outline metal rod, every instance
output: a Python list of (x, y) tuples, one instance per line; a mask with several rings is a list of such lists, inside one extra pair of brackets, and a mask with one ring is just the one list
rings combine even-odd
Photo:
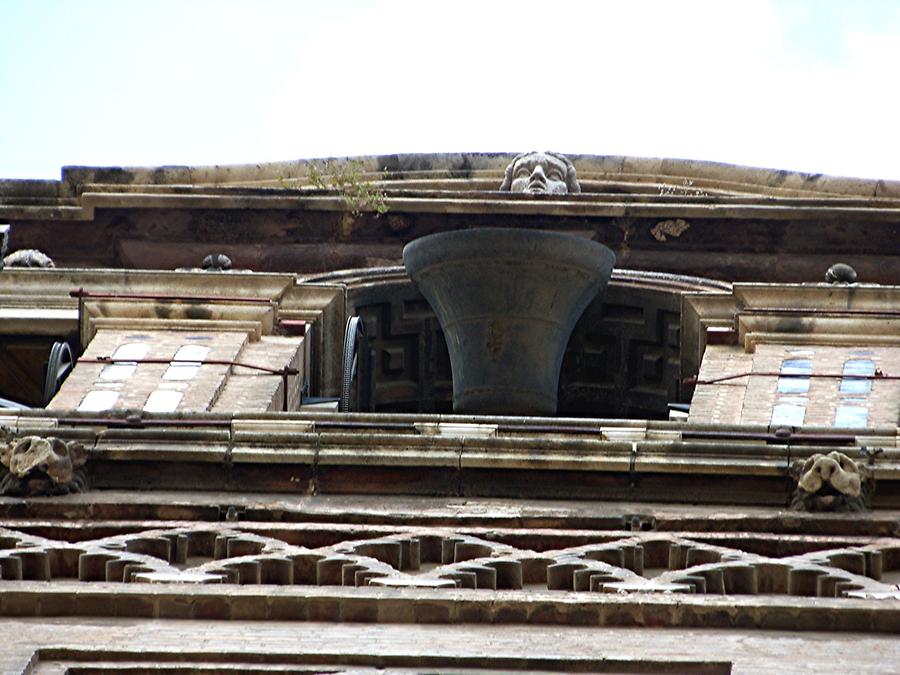
[(6, 398), (0, 397), (0, 409), (9, 409), (28, 410), (32, 407)]
[(233, 420), (173, 419), (148, 419), (140, 418), (136, 419), (120, 418), (82, 418), (61, 418), (57, 420), (60, 425), (101, 425), (119, 427), (171, 426), (204, 427), (230, 427)]
[(842, 309), (828, 308), (806, 308), (784, 307), (755, 307), (753, 308), (746, 308), (740, 311), (740, 315), (749, 314), (801, 314), (805, 315), (812, 314), (840, 314), (872, 316), (895, 316), (900, 315), (900, 311), (891, 309), (878, 310), (856, 309), (846, 308)]
[(315, 420), (316, 427), (329, 428), (365, 428), (390, 429), (415, 430), (415, 426), (413, 423), (393, 422), (378, 422), (319, 420)]
[(851, 445), (856, 442), (856, 436), (836, 434), (807, 432), (796, 433), (788, 431), (780, 432), (740, 432), (718, 431), (682, 431), (682, 440), (720, 439), (725, 440), (762, 440), (774, 442), (794, 442)]
[(497, 424), (498, 431), (509, 432), (527, 432), (531, 431), (541, 433), (562, 433), (585, 434), (597, 434), (601, 433), (601, 429), (597, 427), (582, 426), (544, 425), (534, 426), (510, 424)]
[(888, 375), (877, 369), (874, 374), (869, 375), (865, 374), (823, 373), (787, 373), (766, 371), (762, 372), (747, 372), (719, 377), (707, 380), (700, 380), (696, 377), (689, 377), (684, 379), (682, 383), (690, 385), (713, 384), (729, 380), (752, 376), (788, 378), (813, 378), (867, 380), (900, 380), (900, 376)]
[(96, 363), (113, 364), (117, 363), (138, 364), (142, 363), (151, 364), (178, 364), (201, 365), (223, 365), (241, 367), (260, 371), (270, 374), (285, 377), (289, 375), (298, 375), (300, 371), (295, 368), (286, 367), (278, 369), (235, 361), (227, 360), (194, 360), (172, 359), (139, 359), (131, 358), (117, 359), (107, 356), (91, 358), (80, 357), (78, 363)]
[(115, 299), (144, 299), (176, 301), (180, 300), (196, 302), (218, 302), (239, 303), (270, 304), (274, 302), (271, 298), (238, 296), (211, 296), (189, 295), (174, 295), (147, 293), (102, 293), (85, 291), (82, 287), (71, 291), (69, 295), (74, 298)]
[[(856, 436), (825, 433), (808, 432), (794, 433), (789, 431), (773, 432), (685, 431), (680, 432), (683, 440), (758, 440), (787, 442), (818, 442), (828, 444), (853, 444), (856, 440)], [(234, 421), (230, 419), (186, 419), (78, 417), (74, 418), (58, 418), (59, 425), (100, 425), (120, 427), (175, 426), (196, 427), (230, 427)], [(392, 422), (376, 422), (325, 420), (315, 420), (315, 427), (320, 428), (360, 428), (414, 430), (416, 426), (412, 423)], [(528, 427), (524, 425), (505, 425), (503, 431), (528, 429), (545, 433), (548, 428), (569, 432), (599, 433), (599, 429), (587, 427)]]

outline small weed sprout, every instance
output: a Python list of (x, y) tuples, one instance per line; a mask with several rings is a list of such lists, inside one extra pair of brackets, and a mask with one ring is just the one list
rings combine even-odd
[(357, 159), (346, 163), (340, 163), (329, 160), (320, 168), (311, 162), (307, 168), (307, 177), (311, 184), (317, 188), (325, 190), (336, 190), (353, 215), (359, 217), (364, 210), (374, 211), (377, 217), (387, 212), (389, 208), (385, 201), (386, 197), (385, 193), (375, 188), (371, 182), (363, 179), (363, 163)]

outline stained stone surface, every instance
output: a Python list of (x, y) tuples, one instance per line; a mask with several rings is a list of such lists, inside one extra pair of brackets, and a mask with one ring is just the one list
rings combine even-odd
[(227, 255), (245, 269), (310, 273), (398, 263), (403, 245), (414, 238), (440, 231), (486, 225), (588, 232), (590, 237), (614, 249), (622, 266), (735, 280), (807, 282), (821, 280), (823, 271), (839, 259), (853, 266), (867, 283), (897, 283), (896, 229), (900, 218), (900, 183), (797, 173), (694, 161), (608, 156), (570, 155), (577, 168), (582, 193), (554, 194), (498, 193), (511, 154), (449, 154), (441, 155), (396, 155), (350, 159), (363, 167), (362, 179), (386, 194), (387, 214), (349, 213), (340, 193), (313, 189), (307, 177), (308, 161), (282, 162), (235, 166), (179, 167), (66, 167), (61, 181), (0, 181), (0, 221), (11, 222), (17, 247), (44, 247), (61, 267), (193, 268), (212, 249)]
[(64, 666), (98, 664), (113, 667), (202, 666), (265, 667), (322, 668), (329, 665), (328, 672), (373, 672), (419, 672), (423, 669), (459, 672), (571, 672), (575, 670), (598, 672), (711, 672), (745, 674), (770, 672), (787, 673), (891, 673), (900, 657), (900, 643), (894, 635), (866, 635), (851, 631), (838, 633), (688, 629), (558, 627), (510, 625), (466, 625), (376, 624), (246, 620), (231, 621), (142, 619), (124, 622), (111, 619), (45, 618), (0, 620), (0, 630), (20, 638), (6, 641), (0, 647), (0, 669), (7, 673), (33, 672), (42, 674), (64, 672)]
[[(808, 513), (789, 510), (791, 462), (835, 449), (771, 437), (767, 418), (736, 430), (758, 434), (755, 441), (697, 440), (698, 424), (597, 418), (594, 402), (608, 392), (639, 418), (675, 399), (698, 332), (679, 335), (680, 299), (692, 294), (685, 284), (659, 278), (675, 290), (665, 298), (628, 292), (642, 281), (619, 277), (617, 295), (575, 329), (563, 385), (569, 408), (594, 417), (580, 420), (464, 419), (431, 415), (357, 416), (348, 428), (337, 417), (205, 417), (180, 428), (74, 427), (46, 417), (3, 415), (19, 431), (83, 440), (91, 449), (91, 469), (103, 491), (54, 497), (0, 497), (0, 632), (0, 671), (33, 673), (129, 670), (334, 670), (706, 672), (894, 672), (900, 656), (897, 410), (885, 426), (854, 432), (841, 451), (855, 459), (858, 447), (885, 448), (872, 462), (880, 484), (871, 512)], [(16, 246), (46, 249), (60, 268), (2, 271), (0, 284), (8, 299), (0, 319), (9, 334), (69, 335), (82, 327), (72, 290), (81, 287), (133, 292), (283, 298), (277, 311), (295, 322), (320, 312), (334, 322), (329, 308), (351, 300), (378, 321), (380, 381), (393, 401), (426, 399), (432, 413), (449, 396), (438, 331), (420, 296), (368, 293), (363, 272), (356, 290), (320, 277), (316, 302), (300, 293), (303, 277), (342, 268), (397, 265), (404, 243), (431, 233), (485, 226), (554, 230), (605, 243), (625, 266), (734, 280), (805, 282), (802, 295), (828, 299), (827, 307), (863, 309), (844, 320), (849, 335), (874, 332), (872, 310), (890, 310), (896, 282), (900, 184), (673, 160), (575, 156), (581, 193), (556, 194), (497, 192), (511, 154), (364, 157), (364, 177), (386, 193), (387, 214), (351, 213), (339, 192), (310, 187), (303, 162), (211, 167), (67, 168), (61, 181), (0, 181), (0, 222), (12, 222)], [(245, 268), (291, 272), (281, 276), (135, 272), (191, 265), (218, 250)], [(741, 307), (782, 308), (799, 294), (771, 283), (736, 287)], [(853, 265), (864, 284), (815, 285), (837, 259)], [(721, 309), (701, 314), (714, 327), (733, 324), (735, 300), (726, 292)], [(16, 362), (28, 345), (8, 342), (2, 362)], [(777, 328), (808, 321), (777, 315)], [(120, 267), (119, 271), (75, 270), (79, 265)]]

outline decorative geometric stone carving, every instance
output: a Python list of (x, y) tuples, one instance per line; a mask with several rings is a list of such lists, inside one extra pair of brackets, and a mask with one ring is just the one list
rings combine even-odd
[(545, 541), (540, 531), (523, 533), (526, 548), (441, 528), (406, 528), (371, 538), (343, 540), (321, 546), (321, 534), (287, 535), (291, 542), (222, 524), (206, 524), (149, 530), (69, 543), (0, 527), (0, 577), (5, 580), (49, 580), (74, 577), (81, 581), (205, 584), (261, 584), (358, 587), (367, 586), (449, 589), (457, 588), (625, 593), (642, 592), (743, 595), (772, 594), (838, 598), (870, 593), (895, 598), (898, 590), (882, 576), (896, 573), (896, 542), (888, 538), (849, 547), (837, 539), (830, 548), (774, 558), (733, 547), (717, 545), (674, 533), (655, 532), (617, 533), (606, 541), (553, 549), (553, 534)]
[(437, 319), (425, 300), (411, 282), (405, 280), (384, 286), (370, 287), (351, 292), (348, 301), (353, 307), (351, 313), (362, 317), (367, 328), (371, 352), (373, 397), (374, 410), (381, 411), (449, 412), (452, 408), (452, 375), (448, 351)]
[(667, 415), (667, 403), (680, 400), (680, 299), (678, 295), (643, 289), (610, 285), (605, 303), (595, 302), (588, 306), (575, 328), (566, 351), (560, 382), (560, 413), (616, 417), (630, 416), (663, 417)]
[(83, 444), (73, 441), (66, 442), (54, 437), (27, 436), (16, 439), (7, 429), (0, 428), (0, 494), (15, 496), (46, 496), (81, 492), (87, 490), (87, 477), (84, 467), (88, 457)]
[[(633, 416), (667, 417), (667, 404), (680, 399), (680, 296), (675, 293), (612, 284), (608, 287), (606, 301), (592, 301), (576, 325), (565, 352), (560, 379), (558, 413), (610, 417)], [(373, 401), (375, 411), (448, 412), (452, 410), (452, 377), (445, 339), (435, 316), (425, 300), (408, 280), (382, 285), (372, 285), (349, 292), (348, 303), (351, 312), (363, 317), (369, 332), (373, 358)]]

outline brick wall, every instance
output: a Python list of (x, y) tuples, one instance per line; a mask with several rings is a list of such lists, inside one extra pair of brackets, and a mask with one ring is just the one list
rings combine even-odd
[[(254, 370), (237, 367), (228, 379), (220, 396), (211, 409), (216, 412), (237, 411), (279, 411), (284, 409), (284, 380), (280, 377)], [(302, 339), (272, 336), (263, 336), (260, 341), (247, 344), (241, 354), (240, 361), (279, 370), (286, 365), (298, 370), (301, 374), (288, 377), (288, 410), (298, 410), (300, 405), (300, 392), (304, 376), (304, 352)]]
[[(704, 354), (699, 376), (700, 382), (749, 371), (758, 375), (711, 384), (698, 384), (693, 398), (689, 420), (693, 422), (738, 423), (769, 425), (778, 422), (772, 414), (778, 404), (802, 408), (802, 426), (863, 426), (872, 427), (897, 424), (900, 413), (900, 381), (875, 378), (869, 381), (811, 377), (804, 384), (792, 377), (798, 391), (779, 391), (779, 377), (762, 374), (781, 372), (784, 363), (789, 360), (809, 362), (812, 374), (842, 374), (848, 362), (871, 363), (876, 371), (889, 375), (900, 375), (900, 348), (872, 346), (793, 345), (763, 344), (757, 346), (755, 353), (747, 354), (738, 346), (709, 346)], [(842, 383), (848, 381), (859, 383), (858, 391), (842, 391)], [(841, 422), (839, 408), (851, 413)], [(853, 418), (859, 423), (849, 423)]]
[[(724, 381), (715, 385), (697, 385), (692, 399), (689, 417), (689, 422), (709, 422), (738, 423), (743, 408), (748, 380), (748, 376), (735, 379)], [(752, 367), (753, 356), (737, 346), (707, 346), (701, 365), (698, 380), (710, 380), (750, 371)]]
[[(188, 411), (252, 411), (281, 410), (284, 396), (282, 378), (267, 373), (228, 365), (204, 364), (198, 368), (187, 366), (170, 366), (169, 361), (193, 349), (193, 358), (211, 361), (235, 361), (277, 369), (289, 365), (302, 371), (288, 380), (289, 409), (297, 409), (303, 380), (303, 338), (267, 337), (252, 343), (244, 332), (138, 331), (100, 330), (88, 346), (82, 358), (47, 408), (57, 410), (81, 409), (87, 411), (115, 410)], [(121, 364), (114, 368), (107, 364), (87, 362), (93, 359), (122, 354), (132, 350), (130, 358), (161, 359), (166, 363)]]

